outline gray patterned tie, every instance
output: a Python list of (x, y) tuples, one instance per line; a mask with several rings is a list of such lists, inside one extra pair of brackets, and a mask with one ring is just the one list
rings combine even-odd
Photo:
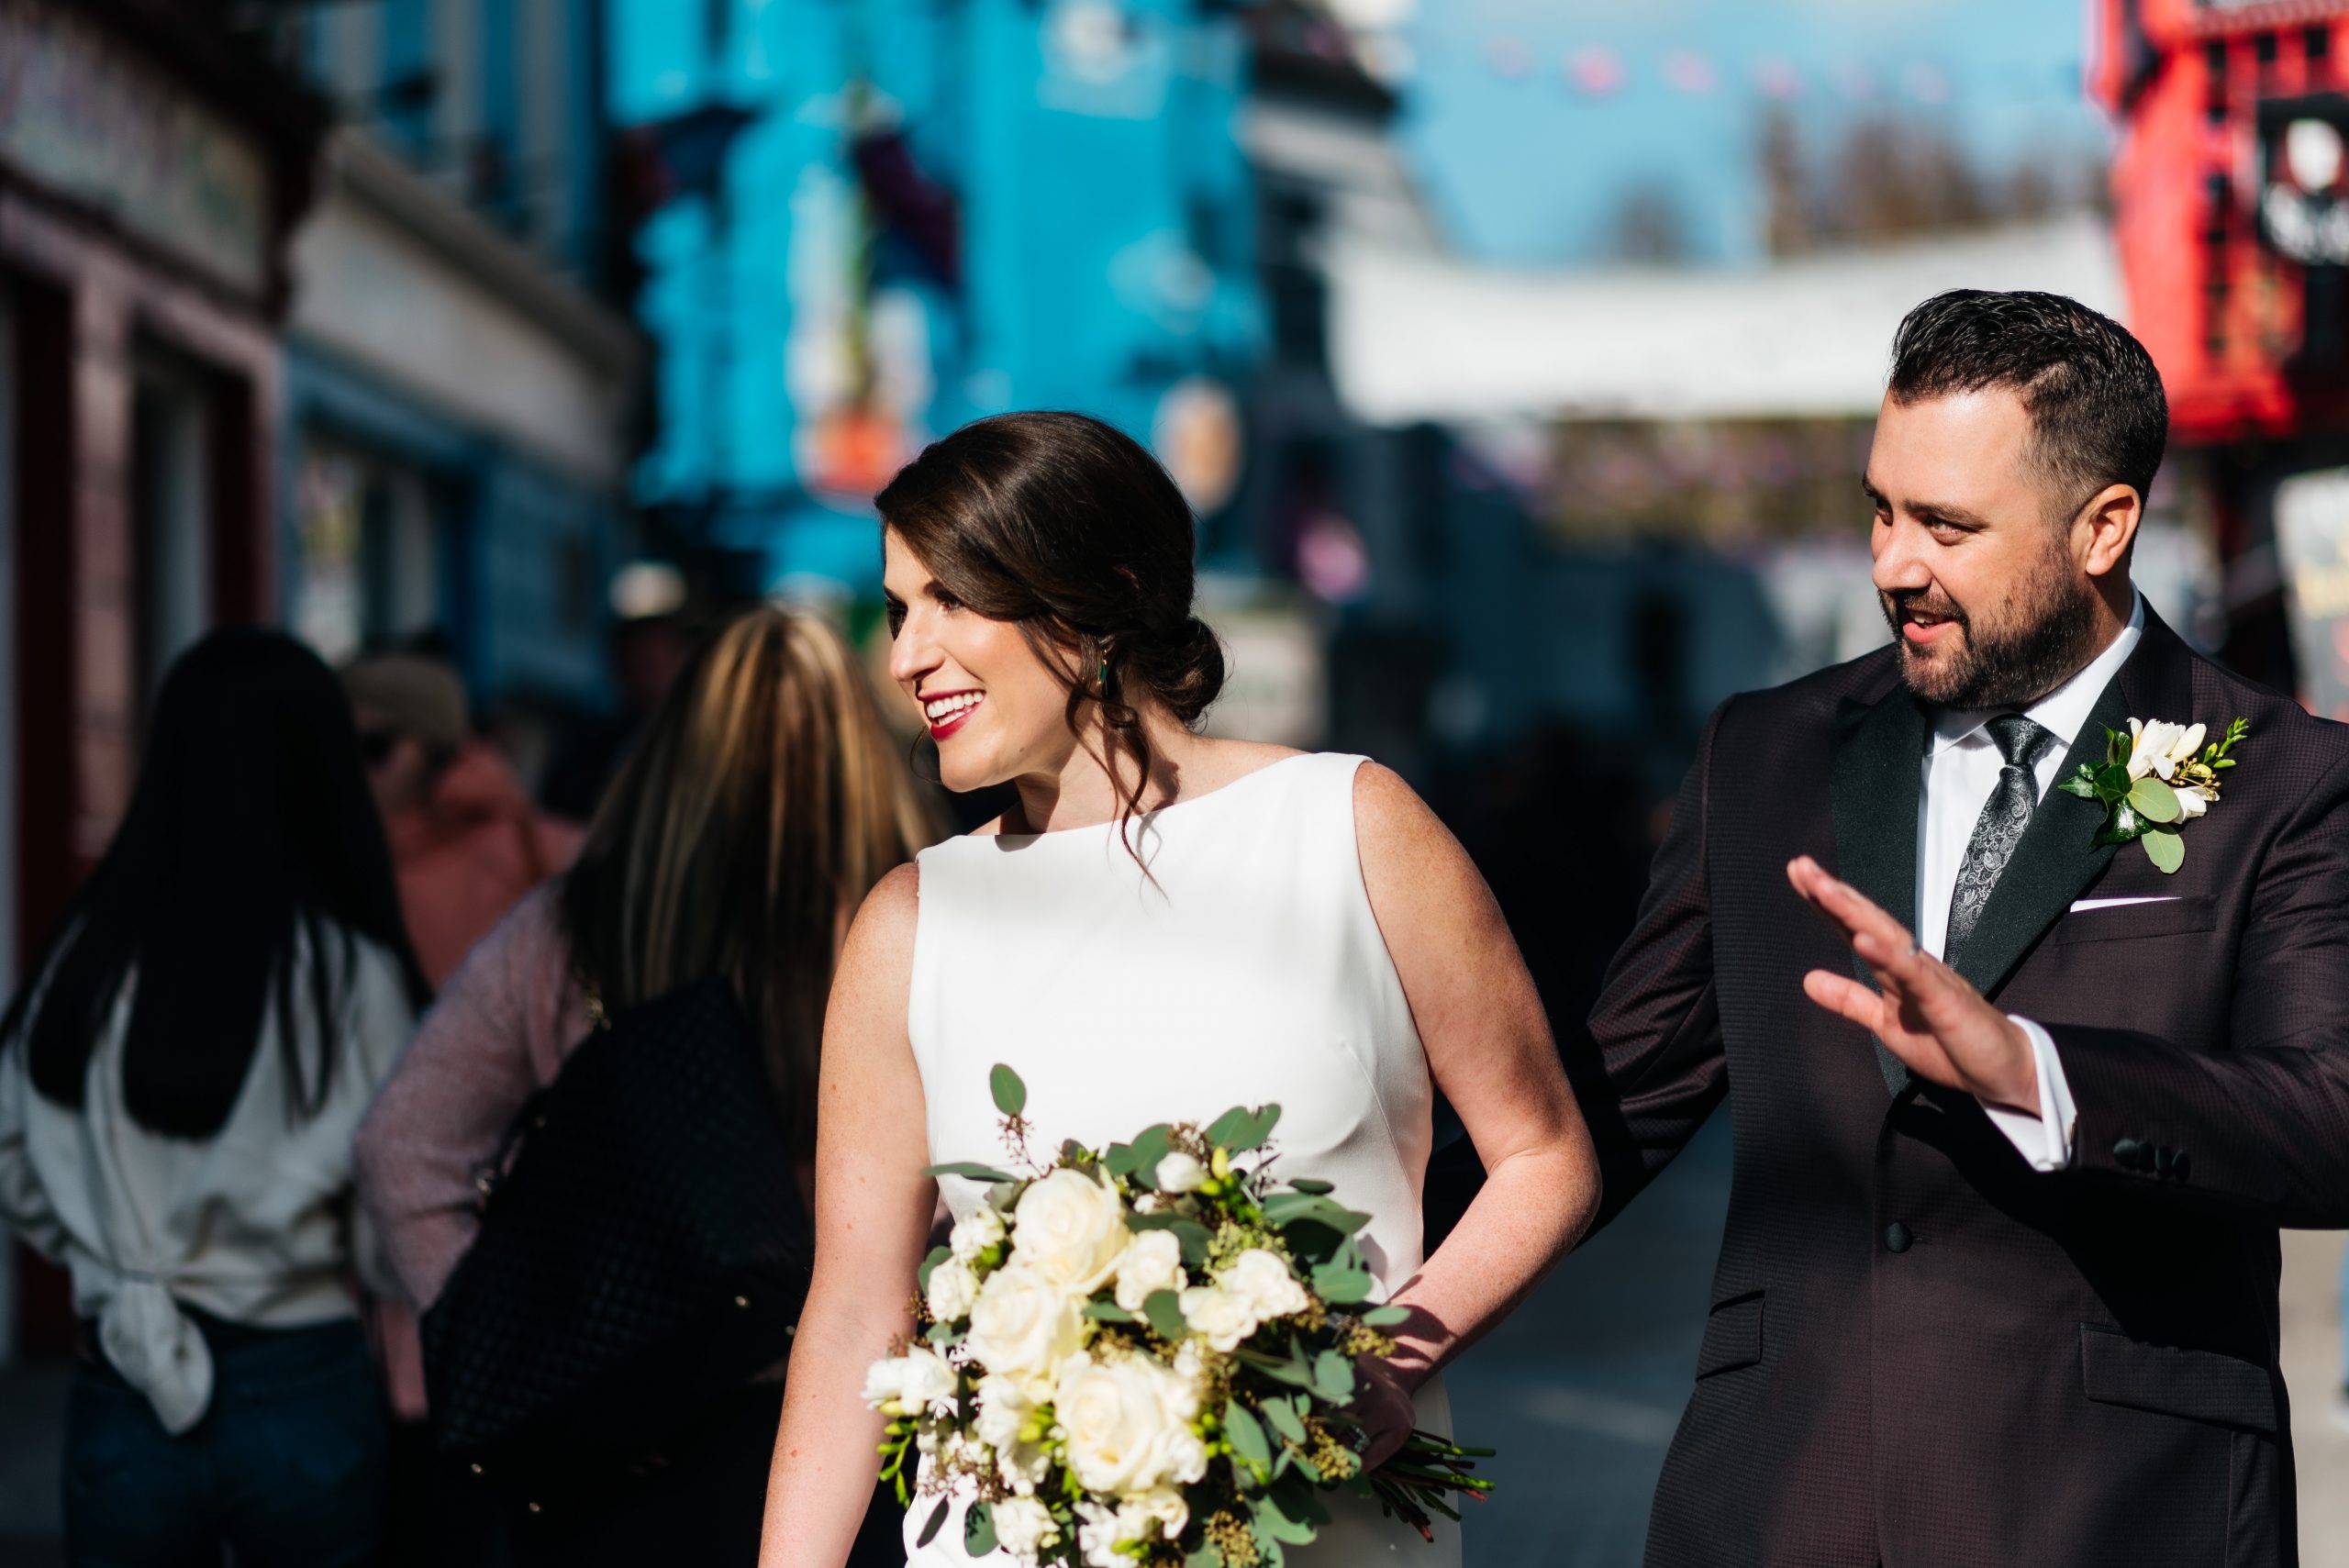
[(1963, 944), (1974, 929), (2009, 857), (2031, 819), (2039, 797), (2033, 767), (2058, 738), (2023, 715), (2009, 713), (1989, 719), (1985, 727), (2001, 754), (2004, 765), (1975, 826), (1952, 893), (1943, 953), (1943, 961), (1954, 964)]

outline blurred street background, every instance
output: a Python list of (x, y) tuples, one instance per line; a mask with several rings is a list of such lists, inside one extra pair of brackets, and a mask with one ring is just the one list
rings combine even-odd
[[(2329, 715), (2349, 715), (2349, 0), (0, 0), (0, 979), (8, 990), (121, 816), (159, 673), (206, 629), (240, 620), (285, 626), (328, 659), (418, 649), (456, 665), (479, 731), (549, 813), (579, 819), (696, 635), (728, 607), (764, 597), (827, 616), (876, 662), (883, 648), (874, 491), (929, 439), (1004, 408), (1083, 408), (1149, 441), (1200, 518), (1203, 607), (1235, 664), (1217, 731), (1377, 756), (1419, 786), (1487, 869), (1565, 1040), (1574, 1038), (1640, 892), (1664, 802), (1712, 706), (1881, 643), (1859, 483), (1894, 325), (1911, 305), (1951, 286), (2052, 289), (2122, 318), (2163, 367), (2175, 424), (2135, 568), (2151, 603), (2200, 647)], [(1687, 1391), (1726, 1194), (1721, 1126), (1452, 1379), (1462, 1431), (1504, 1447), (1501, 1496), (1470, 1521), (1469, 1561), (1492, 1567), (1636, 1562), (1653, 1478)], [(0, 1243), (0, 1566), (58, 1562), (56, 1477), (71, 1309), (57, 1273)], [(2285, 1324), (2309, 1563), (2349, 1564), (2349, 1432), (2338, 1428), (2341, 1237), (2288, 1236)]]

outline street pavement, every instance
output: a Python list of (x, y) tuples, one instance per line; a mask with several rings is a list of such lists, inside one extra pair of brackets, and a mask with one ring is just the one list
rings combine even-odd
[[(1470, 1510), (1464, 1527), (1465, 1561), (1473, 1568), (1636, 1568), (1655, 1478), (1690, 1385), (1726, 1201), (1730, 1118), (1721, 1113), (1614, 1226), (1566, 1262), (1518, 1314), (1481, 1342), (1446, 1376), (1458, 1431), (1466, 1441), (1503, 1451), (1486, 1468), (1500, 1484), (1494, 1500)], [(2332, 1395), (2340, 1378), (2338, 1273), (2343, 1238), (2337, 1232), (2286, 1232), (2281, 1324), (2298, 1449), (2303, 1568), (2349, 1568), (2349, 1431), (2333, 1422)], [(65, 1369), (51, 1366), (0, 1371), (0, 1568), (60, 1568), (57, 1456), (64, 1407)]]

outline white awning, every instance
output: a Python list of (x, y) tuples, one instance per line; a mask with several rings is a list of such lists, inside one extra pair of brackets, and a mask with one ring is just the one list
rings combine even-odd
[(1331, 356), (1339, 393), (1355, 417), (1374, 425), (1576, 417), (1697, 418), (1868, 416), (1879, 406), (1894, 328), (1913, 306), (1948, 288), (2039, 289), (2068, 295), (2118, 318), (2123, 315), (2121, 277), (2110, 231), (2100, 219), (2087, 216), (1863, 251), (1824, 254), (1749, 271), (1647, 268), (1538, 273), (1481, 269), (1441, 257), (1405, 255), (1343, 242), (1330, 246)]

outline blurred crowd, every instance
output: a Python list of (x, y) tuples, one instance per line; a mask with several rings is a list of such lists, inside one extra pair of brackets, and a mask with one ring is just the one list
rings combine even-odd
[[(823, 622), (761, 605), (699, 633), (671, 620), (626, 628), (618, 650), (624, 709), (553, 758), (539, 801), (474, 723), (458, 672), (428, 645), (360, 658), (335, 672), (292, 638), (250, 628), (215, 632), (176, 662), (160, 691), (134, 800), (98, 867), (48, 940), (0, 1027), (0, 1218), (70, 1274), (80, 1334), (63, 1447), (68, 1560), (286, 1564), (753, 1562), (789, 1330), (743, 1352), (759, 1371), (707, 1394), (679, 1436), (588, 1492), (531, 1493), (452, 1453), (430, 1416), (444, 1385), (419, 1329), (473, 1247), (518, 1126), (581, 1042), (631, 1009), (722, 978), (772, 1091), (771, 1131), (803, 1174), (788, 1231), (806, 1236), (817, 1036), (838, 940), (870, 884), (942, 832), (942, 812), (906, 769), (850, 648)], [(875, 1511), (873, 1561), (896, 1562), (895, 1511)]]

